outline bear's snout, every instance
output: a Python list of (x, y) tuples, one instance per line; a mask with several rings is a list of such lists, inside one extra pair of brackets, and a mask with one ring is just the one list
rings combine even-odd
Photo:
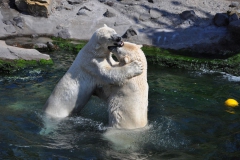
[(119, 42), (121, 41), (121, 37), (119, 36), (117, 36), (116, 41)]
[(122, 47), (124, 44), (124, 42), (122, 40), (121, 36), (120, 36), (117, 34), (113, 34), (111, 37), (113, 41), (117, 42), (112, 44), (114, 44), (114, 45), (118, 47)]
[(115, 34), (111, 36), (114, 41), (119, 42), (121, 41), (121, 36), (117, 35), (119, 34)]

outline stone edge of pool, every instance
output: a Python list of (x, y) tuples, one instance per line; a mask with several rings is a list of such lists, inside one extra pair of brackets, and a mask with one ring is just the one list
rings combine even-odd
[[(195, 52), (185, 49), (176, 50), (170, 49), (165, 49), (153, 46), (143, 45), (142, 51), (143, 50), (147, 58), (149, 64), (154, 64), (165, 67), (173, 68), (177, 68), (191, 70), (201, 70), (205, 69), (220, 72), (225, 72), (234, 75), (240, 75), (240, 54), (237, 52), (227, 56), (217, 57), (209, 57), (208, 53), (205, 56)], [(0, 46), (2, 53), (7, 52), (13, 57), (7, 58), (9, 59), (0, 57), (0, 72), (12, 72), (28, 67), (36, 66), (41, 65), (49, 65), (53, 64), (53, 62), (49, 55), (40, 53), (41, 51), (48, 52), (55, 50), (65, 50), (73, 54), (77, 54), (80, 49), (87, 43), (87, 40), (66, 39), (51, 37), (45, 40), (47, 41), (40, 43), (36, 42), (30, 46), (36, 49), (27, 49), (6, 45), (4, 41), (0, 41)], [(54, 50), (50, 50), (47, 44), (50, 40), (53, 46)], [(20, 54), (13, 53), (18, 50), (26, 55), (21, 58)], [(20, 43), (19, 47), (23, 47)], [(30, 54), (33, 57), (29, 57)]]

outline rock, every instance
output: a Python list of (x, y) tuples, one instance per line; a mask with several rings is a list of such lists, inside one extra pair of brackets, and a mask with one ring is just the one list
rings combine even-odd
[(58, 25), (57, 24), (56, 29), (64, 29), (64, 27), (60, 25)]
[(47, 44), (41, 43), (38, 43), (34, 44), (34, 46), (35, 49), (47, 50), (48, 48)]
[[(0, 15), (0, 36), (2, 39), (8, 36), (15, 36), (19, 34), (23, 36), (28, 36), (33, 34), (63, 37), (72, 36), (69, 38), (78, 39), (90, 39), (93, 32), (104, 24), (108, 24), (114, 28), (119, 33), (124, 34), (131, 25), (137, 32), (138, 36), (132, 36), (132, 38), (130, 33), (131, 42), (142, 44), (153, 45), (164, 48), (178, 49), (185, 48), (192, 48), (193, 45), (199, 45), (203, 43), (211, 45), (219, 43), (219, 38), (225, 38), (230, 32), (224, 27), (216, 27), (213, 23), (212, 16), (221, 11), (225, 12), (229, 9), (228, 6), (232, 3), (227, 0), (221, 0), (207, 1), (203, 0), (199, 1), (186, 1), (182, 0), (166, 1), (159, 1), (153, 0), (154, 4), (145, 0), (115, 0), (97, 0), (94, 2), (90, 0), (83, 0), (83, 4), (73, 6), (68, 3), (67, 0), (52, 0), (54, 9), (49, 19), (30, 16), (26, 14), (20, 14), (12, 8), (4, 8), (0, 1), (1, 10)], [(193, 10), (196, 14), (197, 18), (184, 20), (180, 19), (180, 13), (187, 10)], [(11, 22), (15, 25), (15, 23), (12, 19), (19, 16), (23, 18), (24, 26), (22, 30), (17, 27), (16, 26), (11, 26)], [(78, 13), (81, 14), (88, 14), (88, 16), (77, 16), (78, 10), (84, 5), (91, 9), (91, 13), (87, 10), (83, 9), (84, 13)], [(115, 17), (109, 18), (102, 17), (102, 15), (107, 9), (116, 15)], [(106, 4), (109, 2), (114, 2), (114, 6), (110, 7)], [(16, 2), (20, 0), (1, 0), (7, 2), (7, 1)], [(229, 8), (235, 11), (239, 10), (239, 8)], [(72, 8), (72, 10), (66, 11), (67, 7)], [(2, 23), (2, 20), (10, 20), (7, 22)], [(57, 29), (57, 25), (64, 26)], [(55, 8), (59, 6), (59, 12)], [(68, 28), (66, 32), (64, 32), (64, 28)], [(9, 7), (9, 3), (5, 4)], [(24, 2), (28, 0), (22, 0)]]
[(78, 10), (84, 10), (82, 9), (86, 10), (91, 11), (90, 9), (85, 6), (82, 7)]
[(161, 15), (161, 14), (160, 10), (156, 8), (152, 8), (151, 10), (150, 8), (150, 16), (152, 19), (156, 19), (160, 17)]
[(80, 9), (77, 14), (78, 15), (83, 15), (87, 16), (88, 15), (86, 10), (82, 10)]
[(106, 1), (108, 2), (103, 3), (109, 6), (113, 6), (115, 4), (111, 1)]
[(20, 17), (14, 17), (13, 20), (15, 23), (15, 25), (22, 29), (24, 24), (23, 21), (24, 20)]
[(16, 30), (14, 26), (13, 25), (9, 25), (3, 28), (7, 31), (5, 32), (12, 33), (16, 33)]
[(137, 33), (131, 26), (122, 36), (122, 38), (129, 38), (133, 36), (137, 35)]
[(229, 23), (233, 21), (237, 21), (239, 18), (237, 14), (235, 13), (229, 16)]
[(188, 20), (183, 21), (183, 23), (178, 26), (181, 28), (188, 28), (194, 25), (194, 22), (190, 19), (186, 19)]
[(34, 16), (47, 17), (48, 17), (51, 11), (52, 1), (53, 0), (15, 0), (15, 4), (19, 10), (23, 12), (27, 12), (32, 15)]
[(151, 17), (152, 16), (148, 13), (143, 13), (139, 16), (139, 20), (144, 21), (146, 21), (150, 19)]
[(184, 11), (180, 14), (180, 18), (184, 20), (190, 19), (196, 17), (196, 15), (194, 11), (192, 10), (186, 10), (188, 11)]
[(86, 12), (91, 11), (90, 9), (85, 6), (84, 6), (82, 7), (78, 10), (77, 16), (78, 15), (88, 15), (88, 13)]
[(220, 27), (221, 26), (227, 26), (229, 23), (228, 15), (224, 13), (217, 13), (214, 17), (213, 21), (215, 25)]
[(33, 47), (35, 48), (33, 49), (36, 49), (42, 52), (45, 52), (50, 50), (51, 51), (56, 50), (56, 49), (55, 45), (51, 42), (46, 42), (48, 43), (35, 43)]
[(47, 42), (48, 49), (52, 51), (52, 50), (56, 50), (56, 46), (51, 42)]
[(232, 8), (237, 7), (239, 6), (239, 2), (230, 2), (232, 3), (228, 6)]
[(86, 10), (78, 10), (77, 16), (78, 15), (83, 15), (87, 16)]
[(25, 0), (15, 0), (15, 4), (18, 9), (19, 10), (23, 12), (28, 12), (28, 6)]
[(147, 2), (154, 3), (154, 1), (152, 0), (147, 0), (149, 1)]
[(37, 38), (39, 36), (37, 34), (33, 34), (29, 37), (33, 38)]
[(229, 25), (228, 27), (229, 31), (233, 32), (232, 33), (240, 35), (240, 20), (236, 20), (238, 21), (232, 21)]
[(57, 11), (60, 11), (65, 8), (62, 6), (58, 6), (55, 8)]
[(43, 54), (38, 51), (34, 49), (26, 49), (10, 46), (6, 45), (6, 43), (4, 41), (0, 40), (0, 59), (7, 60), (16, 60), (20, 59), (29, 60), (42, 60), (40, 59), (50, 60), (50, 56), (45, 54)]
[(2, 20), (3, 23), (7, 25), (13, 25), (13, 23), (9, 20)]
[(109, 17), (115, 17), (115, 14), (111, 12), (108, 10), (103, 14), (103, 16), (111, 18)]
[(65, 39), (69, 39), (71, 37), (69, 31), (67, 29), (63, 29), (54, 35), (57, 37), (59, 37)]
[(72, 5), (78, 4), (82, 3), (83, 0), (67, 0), (68, 3)]

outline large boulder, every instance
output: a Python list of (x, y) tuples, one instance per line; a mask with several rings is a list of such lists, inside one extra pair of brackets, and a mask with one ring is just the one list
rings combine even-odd
[(26, 12), (34, 16), (47, 17), (48, 17), (51, 11), (52, 1), (53, 0), (15, 0), (15, 3), (18, 9), (23, 12)]
[(217, 13), (214, 17), (213, 21), (215, 25), (219, 27), (223, 26), (227, 26), (229, 23), (228, 15), (225, 13)]
[(194, 11), (192, 10), (186, 10), (188, 11), (183, 11), (180, 15), (181, 19), (185, 20), (190, 19), (196, 17), (196, 15)]
[(50, 56), (45, 54), (43, 54), (38, 51), (34, 49), (28, 49), (20, 48), (12, 46), (6, 45), (5, 41), (0, 40), (0, 59), (5, 60), (17, 60), (21, 59), (26, 60), (36, 60), (38, 61), (42, 59), (49, 60), (50, 60)]
[(122, 36), (122, 38), (129, 38), (133, 36), (137, 35), (137, 33), (131, 26)]

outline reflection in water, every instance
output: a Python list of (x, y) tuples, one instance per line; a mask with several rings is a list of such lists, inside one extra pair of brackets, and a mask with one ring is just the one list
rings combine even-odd
[(107, 128), (108, 118), (106, 104), (94, 96), (79, 115), (74, 115), (66, 118), (60, 121), (46, 118), (42, 112), (42, 107), (59, 79), (64, 74), (71, 62), (61, 60), (64, 54), (60, 53), (53, 53), (52, 56), (56, 64), (47, 68), (33, 68), (9, 75), (0, 74), (0, 105), (1, 109), (0, 116), (0, 159), (120, 159), (162, 159), (237, 159), (240, 155), (240, 110), (237, 106), (234, 114), (227, 113), (223, 102), (228, 98), (233, 98), (239, 101), (240, 94), (239, 77), (235, 77), (222, 73), (218, 73), (202, 71), (196, 72), (163, 68), (149, 65), (148, 76), (148, 80), (150, 88), (149, 93), (149, 109), (148, 113), (149, 121), (149, 128), (144, 130), (129, 131), (119, 130), (112, 130)]
[(109, 141), (112, 145), (115, 150), (126, 151), (137, 151), (141, 149), (143, 147), (141, 143), (146, 142), (146, 137), (148, 133), (147, 133), (150, 129), (150, 127), (148, 126), (142, 129), (129, 130), (119, 129), (114, 129), (110, 128), (103, 134), (103, 138)]

